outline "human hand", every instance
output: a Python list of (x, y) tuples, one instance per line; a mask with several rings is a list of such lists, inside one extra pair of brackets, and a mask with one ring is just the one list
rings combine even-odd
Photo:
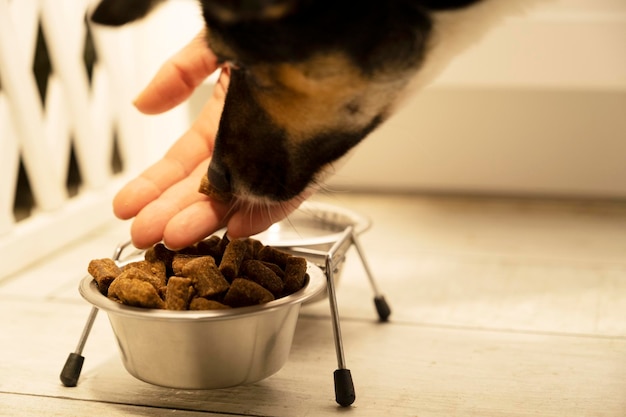
[[(229, 81), (228, 69), (224, 67), (212, 95), (189, 130), (178, 139), (162, 158), (122, 188), (114, 198), (113, 209), (116, 216), (121, 219), (134, 219), (130, 231), (133, 244), (139, 248), (146, 248), (160, 241), (172, 249), (179, 249), (199, 241), (222, 227), (226, 227), (229, 236), (235, 238), (259, 233), (297, 208), (306, 195), (297, 197), (290, 201), (268, 205), (243, 201), (235, 199), (230, 204), (213, 200), (198, 191), (201, 179), (206, 173), (210, 160)], [(165, 112), (187, 99), (192, 93), (210, 74), (219, 69), (218, 60), (208, 47), (202, 33), (163, 65), (152, 80), (136, 99), (134, 105), (144, 114), (155, 114)]]

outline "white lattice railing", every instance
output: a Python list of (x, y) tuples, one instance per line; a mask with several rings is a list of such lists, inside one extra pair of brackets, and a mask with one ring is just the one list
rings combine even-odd
[(142, 120), (131, 106), (131, 94), (137, 91), (133, 46), (135, 37), (133, 27), (115, 30), (89, 27), (84, 17), (90, 5), (88, 0), (0, 0), (0, 252), (1, 278), (85, 234), (111, 219), (111, 198), (127, 173), (136, 171), (145, 165), (144, 140)]

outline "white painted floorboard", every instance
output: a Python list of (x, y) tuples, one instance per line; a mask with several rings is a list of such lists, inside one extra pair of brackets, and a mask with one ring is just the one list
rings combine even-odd
[(127, 237), (128, 223), (115, 222), (25, 270), (0, 280), (0, 416), (283, 416), (334, 416), (347, 411), (351, 416), (485, 416), (625, 416), (626, 409), (626, 203), (475, 198), (465, 197), (338, 194), (315, 198), (359, 211), (372, 218), (373, 226), (360, 239), (373, 272), (393, 311), (390, 323), (378, 324), (369, 286), (357, 256), (351, 249), (337, 289), (346, 360), (354, 378), (357, 400), (350, 410), (340, 409), (334, 402), (332, 374), (337, 367), (327, 302), (323, 301), (303, 307), (288, 362), (276, 375), (253, 385), (213, 391), (189, 391), (160, 388), (137, 380), (124, 371), (106, 315), (99, 316), (84, 351), (86, 362), (77, 388), (63, 388), (57, 377), (69, 352), (74, 349), (90, 308), (78, 295), (77, 286), (91, 258), (110, 256), (116, 244)]

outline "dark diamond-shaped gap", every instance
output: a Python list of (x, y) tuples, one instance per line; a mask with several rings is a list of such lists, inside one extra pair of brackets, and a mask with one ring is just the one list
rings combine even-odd
[(85, 35), (85, 40), (83, 48), (83, 61), (87, 74), (89, 83), (91, 86), (93, 75), (93, 71), (94, 67), (98, 60), (98, 58), (94, 43), (91, 29), (87, 17), (85, 20), (85, 26), (86, 30)]
[(78, 194), (80, 187), (82, 183), (82, 178), (79, 167), (74, 146), (72, 141), (70, 152), (69, 165), (67, 173), (66, 182), (66, 188), (69, 196), (72, 197)]
[(119, 138), (116, 127), (113, 131), (113, 144), (111, 160), (111, 169), (114, 174), (121, 172), (124, 168), (124, 162), (121, 153), (119, 143)]
[(38, 25), (37, 39), (36, 43), (32, 69), (34, 74), (42, 104), (45, 103), (46, 92), (49, 78), (53, 71), (53, 68), (51, 63), (44, 33), (42, 28), (41, 21)]
[(28, 218), (31, 214), (35, 205), (35, 202), (30, 183), (22, 158), (20, 158), (17, 183), (13, 207), (13, 214), (16, 222)]

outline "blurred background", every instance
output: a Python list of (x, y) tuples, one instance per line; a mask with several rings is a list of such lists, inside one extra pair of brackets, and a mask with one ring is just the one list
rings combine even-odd
[[(447, 193), (605, 199), (626, 199), (626, 3), (622, 0), (559, 0), (507, 21), (458, 58), (435, 82), (415, 97), (383, 127), (370, 136), (329, 181), (329, 189), (342, 191)], [(92, 27), (84, 21), (92, 0), (0, 0), (0, 171), (0, 263), (12, 265), (2, 274), (9, 274), (111, 220), (111, 198), (123, 183), (160, 157), (170, 144), (184, 132), (213, 87), (210, 78), (188, 102), (163, 115), (142, 116), (130, 105), (134, 97), (167, 58), (191, 39), (201, 28), (198, 6), (191, 0), (170, 0), (148, 19), (118, 30)]]

